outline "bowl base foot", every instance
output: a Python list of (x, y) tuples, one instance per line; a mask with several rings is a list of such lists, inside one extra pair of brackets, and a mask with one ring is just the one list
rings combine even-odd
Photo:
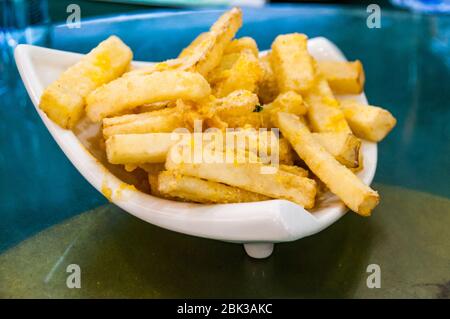
[(272, 253), (274, 248), (274, 244), (272, 243), (247, 243), (249, 244), (244, 244), (244, 248), (246, 252), (250, 257), (258, 259), (261, 259), (269, 257)]

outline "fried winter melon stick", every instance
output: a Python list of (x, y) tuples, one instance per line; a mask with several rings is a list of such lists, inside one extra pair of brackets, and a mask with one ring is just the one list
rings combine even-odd
[(352, 133), (343, 112), (339, 107), (339, 103), (335, 98), (326, 80), (319, 75), (314, 85), (304, 96), (306, 101), (309, 106), (308, 113), (308, 120), (314, 132), (341, 132)]
[(283, 112), (290, 113), (298, 115), (303, 115), (307, 113), (308, 109), (307, 105), (305, 104), (301, 95), (293, 91), (286, 91), (286, 92), (279, 94), (274, 101), (270, 103), (263, 106), (262, 113), (268, 112), (275, 113), (279, 112)]
[(185, 55), (181, 58), (181, 67), (186, 70), (194, 71), (198, 72), (204, 76), (206, 76), (212, 69), (218, 65), (223, 52), (224, 43), (219, 42), (222, 41), (229, 42), (228, 38), (219, 40), (219, 36), (209, 33), (202, 37), (204, 38), (197, 41), (199, 41), (189, 54), (183, 51)]
[(309, 89), (313, 84), (315, 77), (315, 68), (314, 61), (307, 49), (307, 41), (308, 39), (306, 35), (297, 33), (293, 33), (291, 34), (279, 35), (272, 44), (272, 50), (270, 55), (271, 59), (271, 65), (277, 81), (280, 92), (289, 91), (294, 91), (301, 93)]
[(155, 72), (159, 72), (163, 71), (172, 70), (186, 71), (189, 66), (185, 60), (183, 59), (170, 59), (165, 61), (157, 63), (152, 64), (144, 67), (139, 67), (131, 70), (123, 74), (122, 77), (128, 77), (144, 75), (148, 75)]
[(105, 139), (116, 134), (150, 133), (157, 132), (171, 132), (177, 128), (183, 127), (185, 123), (183, 118), (183, 114), (171, 109), (167, 109), (167, 110), (147, 112), (148, 113), (133, 114), (110, 118), (105, 118), (103, 121), (103, 135)]
[(259, 58), (260, 65), (263, 71), (263, 74), (261, 79), (258, 83), (257, 93), (259, 98), (262, 103), (267, 104), (273, 101), (279, 93), (277, 84), (273, 70), (270, 63), (270, 53)]
[(140, 106), (135, 109), (134, 110), (135, 113), (141, 113), (154, 111), (161, 110), (166, 108), (175, 107), (176, 105), (176, 101), (161, 101), (163, 102), (158, 102), (147, 104)]
[(268, 127), (266, 123), (266, 119), (267, 117), (262, 115), (261, 112), (253, 112), (246, 115), (236, 116), (231, 116), (225, 115), (220, 118), (227, 124), (229, 128), (239, 128), (249, 126), (256, 129), (264, 127)]
[(320, 144), (339, 162), (349, 168), (357, 168), (359, 164), (361, 141), (352, 134), (348, 133), (312, 133), (314, 139)]
[(242, 25), (242, 14), (241, 10), (237, 8), (233, 8), (222, 15), (212, 26), (208, 32), (200, 35), (186, 48), (180, 53), (179, 58), (186, 60), (189, 66), (187, 70), (195, 71), (205, 76), (218, 65), (226, 47), (228, 46), (238, 30)]
[(101, 121), (103, 118), (117, 115), (133, 109), (141, 105), (162, 101), (181, 99), (196, 101), (204, 98), (210, 94), (210, 88), (208, 83), (200, 74), (181, 71), (171, 70), (169, 71), (156, 72), (146, 75), (120, 78), (105, 85), (92, 92), (87, 98), (87, 103), (86, 112), (89, 118), (95, 122)]
[(241, 38), (235, 39), (228, 44), (225, 49), (224, 54), (225, 55), (231, 53), (238, 53), (246, 49), (250, 50), (257, 58), (259, 53), (256, 41), (253, 38), (249, 37), (243, 37)]
[[(167, 154), (170, 148), (184, 137), (186, 140), (194, 138), (194, 134), (184, 133), (148, 133), (146, 134), (118, 134), (110, 136), (106, 141), (106, 150), (108, 161), (113, 164), (133, 164), (137, 165), (145, 163), (163, 163), (166, 159)], [(279, 154), (279, 160), (283, 163), (291, 163), (290, 153), (287, 145), (278, 146), (278, 140), (274, 134), (269, 131), (259, 133), (255, 131), (244, 131), (228, 132), (226, 136), (220, 132), (212, 133), (205, 132), (199, 135), (203, 146), (210, 142), (216, 143), (214, 149), (220, 147), (221, 152), (227, 149), (245, 150), (257, 153), (260, 151), (269, 156), (280, 149)]]
[(210, 34), (209, 32), (206, 32), (199, 34), (188, 46), (184, 48), (178, 56), (178, 59), (188, 57), (194, 55), (197, 50), (208, 42), (208, 39), (211, 39)]
[(213, 70), (211, 74), (215, 74), (214, 79), (210, 79), (213, 83), (213, 91), (215, 96), (222, 97), (227, 95), (236, 90), (244, 89), (252, 92), (256, 91), (258, 81), (262, 78), (263, 72), (258, 59), (250, 50), (246, 49), (240, 52), (236, 60), (229, 69), (219, 66), (220, 70)]
[(353, 62), (341, 61), (318, 61), (317, 64), (319, 70), (325, 77), (334, 93), (339, 94), (358, 94), (362, 92), (364, 87), (365, 77), (362, 63), (358, 60)]
[(273, 115), (279, 112), (285, 112), (294, 114), (298, 115), (302, 115), (306, 113), (308, 109), (307, 105), (304, 102), (301, 95), (293, 91), (287, 91), (278, 95), (275, 100), (268, 104), (263, 105), (262, 110), (255, 115), (259, 115), (261, 121), (260, 126), (269, 128), (274, 127), (272, 120)]
[(356, 136), (370, 141), (377, 142), (381, 141), (393, 128), (396, 124), (396, 120), (390, 112), (380, 107), (361, 104), (352, 100), (344, 100), (339, 104), (349, 125)]
[[(119, 134), (109, 137), (106, 142), (106, 150), (108, 161), (113, 164), (131, 164), (138, 165), (148, 163), (164, 163), (168, 152), (170, 148), (184, 137), (187, 140), (193, 140), (194, 135), (190, 134), (166, 133), (149, 133), (147, 134)], [(201, 140), (197, 140), (201, 146), (206, 146), (209, 142), (217, 143), (221, 151), (228, 147), (225, 136), (220, 133), (204, 133), (198, 136)], [(240, 144), (235, 139), (228, 149), (232, 148), (235, 150), (250, 150), (256, 152), (258, 151), (258, 136), (245, 133), (248, 137), (247, 140), (243, 138)], [(210, 136), (213, 134), (219, 134), (220, 139), (215, 140)], [(270, 145), (264, 145), (270, 152)], [(237, 137), (240, 133), (230, 133)], [(215, 147), (210, 148), (215, 149)]]
[(294, 159), (295, 153), (287, 139), (280, 137), (278, 143), (279, 141), (279, 151), (278, 149), (279, 155), (279, 162), (280, 164), (291, 165), (294, 163)]
[(209, 32), (219, 36), (223, 42), (223, 50), (234, 37), (237, 31), (242, 25), (242, 12), (240, 8), (235, 7), (230, 10), (226, 12), (221, 16), (219, 18), (211, 27)]
[(309, 174), (307, 170), (297, 166), (291, 165), (285, 165), (283, 164), (279, 166), (280, 171), (281, 170), (287, 172), (303, 177), (308, 177), (308, 173)]
[[(361, 170), (362, 168), (362, 152), (360, 152), (361, 140), (354, 136), (353, 134), (341, 132), (342, 133), (312, 133), (316, 141), (319, 143), (339, 162), (349, 168)], [(294, 152), (288, 141), (284, 138), (280, 138), (279, 141), (280, 163), (287, 164), (294, 162)]]
[(58, 79), (47, 87), (42, 94), (39, 107), (55, 122), (63, 128), (71, 128), (78, 120), (82, 115), (84, 111), (85, 99), (91, 92), (100, 86), (111, 81), (120, 76), (126, 71), (132, 58), (132, 51), (118, 37), (112, 36), (101, 43), (77, 63), (62, 73)]
[[(312, 133), (316, 141), (322, 145), (336, 160), (347, 167), (358, 170), (362, 169), (362, 152), (360, 152), (361, 140), (357, 138), (351, 133), (345, 133)], [(279, 138), (279, 152), (280, 156), (279, 161), (283, 164), (292, 164), (296, 155), (288, 141), (284, 138)]]
[[(258, 163), (229, 163), (223, 160), (216, 162), (208, 163), (202, 162), (193, 164), (191, 158), (186, 158), (185, 154), (189, 155), (189, 151), (182, 151), (187, 147), (179, 143), (174, 145), (170, 150), (166, 162), (166, 170), (178, 170), (181, 174), (209, 180), (233, 186), (274, 198), (280, 198), (289, 200), (307, 208), (312, 208), (314, 204), (316, 192), (316, 183), (311, 179), (287, 172), (279, 169), (273, 172), (272, 167)], [(268, 168), (271, 174), (262, 174), (263, 168)], [(219, 159), (224, 159), (225, 155), (221, 154)]]
[(201, 118), (200, 114), (193, 110), (191, 105), (185, 103), (181, 100), (177, 100), (176, 107), (168, 108), (160, 110), (136, 114), (131, 114), (103, 119), (103, 134), (105, 139), (116, 134), (129, 134), (154, 133), (158, 132), (165, 133), (171, 132), (179, 128), (185, 128), (191, 132), (195, 120)]
[(218, 99), (214, 99), (205, 105), (202, 106), (202, 110), (205, 114), (210, 113), (215, 114), (219, 116), (239, 116), (251, 113), (254, 111), (255, 107), (258, 103), (258, 99), (257, 95), (247, 90), (237, 90), (232, 92), (226, 96)]
[(243, 127), (248, 124), (254, 128), (259, 128), (264, 127), (269, 128), (273, 127), (271, 120), (271, 117), (278, 112), (282, 111), (299, 115), (304, 115), (307, 111), (307, 107), (300, 95), (293, 91), (288, 91), (281, 94), (272, 102), (261, 107), (255, 107), (252, 112), (238, 116), (230, 114), (220, 114), (221, 119), (227, 123), (229, 127), (235, 128), (238, 127)]
[(328, 152), (318, 143), (305, 124), (295, 115), (281, 112), (277, 114), (277, 123), (284, 137), (288, 139), (295, 150), (300, 157), (317, 177), (326, 184), (329, 189), (335, 194), (351, 209), (361, 215), (365, 216), (369, 216), (374, 208), (379, 202), (379, 194), (367, 186), (355, 175), (347, 168), (341, 164)]
[(143, 75), (147, 75), (157, 71), (174, 70), (195, 71), (205, 76), (219, 64), (226, 46), (230, 43), (237, 31), (242, 26), (242, 14), (241, 10), (237, 8), (233, 9), (223, 14), (211, 28), (209, 32), (202, 33), (187, 47), (184, 49), (176, 59), (172, 59), (149, 66), (128, 72), (125, 76)]
[(106, 140), (106, 150), (108, 161), (113, 164), (133, 164), (156, 163), (161, 163), (165, 161), (169, 148), (182, 138), (180, 134), (162, 133), (152, 133), (150, 134), (120, 134), (112, 136)]
[(239, 58), (241, 55), (241, 53), (231, 53), (229, 54), (223, 55), (218, 66), (211, 72), (209, 74), (207, 79), (210, 84), (213, 85), (222, 81), (226, 80), (229, 75), (229, 71)]
[(256, 193), (251, 192), (235, 187), (219, 183), (183, 175), (175, 171), (164, 171), (159, 174), (158, 179), (158, 190), (161, 194), (190, 201), (202, 203), (235, 203), (261, 201), (270, 199), (269, 197)]

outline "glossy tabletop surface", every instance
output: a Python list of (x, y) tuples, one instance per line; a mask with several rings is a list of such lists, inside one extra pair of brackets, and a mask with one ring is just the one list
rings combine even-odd
[[(245, 253), (241, 245), (191, 237), (162, 229), (139, 220), (111, 204), (86, 182), (65, 157), (40, 121), (23, 87), (13, 64), (1, 76), (8, 76), (11, 85), (0, 96), (0, 297), (353, 297), (450, 297), (450, 82), (450, 16), (424, 15), (382, 9), (381, 28), (369, 29), (366, 23), (368, 13), (364, 10), (339, 7), (289, 6), (244, 10), (244, 25), (238, 35), (254, 36), (261, 50), (267, 49), (279, 33), (302, 32), (312, 37), (325, 36), (338, 45), (349, 59), (359, 59), (364, 63), (367, 79), (366, 94), (370, 103), (388, 108), (398, 119), (397, 127), (379, 146), (378, 168), (373, 187), (380, 192), (382, 201), (369, 219), (350, 213), (321, 233), (295, 242), (276, 245), (273, 255), (265, 260), (251, 260)], [(84, 21), (80, 29), (70, 29), (63, 25), (50, 26), (45, 46), (84, 53), (111, 34), (119, 35), (133, 50), (136, 59), (154, 61), (173, 57), (199, 33), (205, 30), (220, 15), (219, 11), (162, 12), (127, 15)], [(82, 272), (80, 289), (68, 289), (66, 267), (71, 264), (79, 265)], [(381, 273), (381, 288), (367, 288), (368, 265), (379, 265)]]

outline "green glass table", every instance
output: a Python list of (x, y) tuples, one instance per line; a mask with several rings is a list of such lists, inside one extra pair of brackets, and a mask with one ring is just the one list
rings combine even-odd
[[(383, 199), (370, 218), (363, 218), (351, 212), (321, 233), (294, 242), (277, 244), (273, 256), (264, 260), (255, 260), (248, 257), (240, 245), (187, 236), (156, 227), (137, 219), (109, 203), (78, 174), (55, 144), (35, 113), (19, 79), (0, 100), (0, 297), (82, 298), (87, 297), (181, 297), (281, 297), (294, 298), (331, 297), (358, 298), (375, 297), (450, 298), (450, 290), (450, 113), (448, 84), (450, 80), (450, 18), (446, 16), (422, 15), (383, 10), (381, 29), (368, 29), (366, 10), (353, 10), (341, 7), (277, 6), (245, 10), (245, 24), (240, 34), (255, 37), (261, 49), (267, 49), (276, 34), (298, 31), (314, 36), (322, 35), (336, 43), (350, 59), (360, 58), (364, 64), (367, 77), (366, 93), (370, 103), (388, 108), (398, 118), (398, 125), (388, 138), (379, 145), (378, 169), (373, 186)], [(55, 25), (50, 27), (47, 46), (84, 53), (108, 33), (118, 34), (131, 46), (138, 60), (160, 60), (173, 56), (199, 32), (203, 31), (220, 14), (214, 10), (188, 14), (152, 14), (93, 20), (78, 30)], [(68, 265), (77, 264), (81, 270), (81, 288), (67, 288)], [(379, 266), (381, 288), (369, 288), (373, 265)]]

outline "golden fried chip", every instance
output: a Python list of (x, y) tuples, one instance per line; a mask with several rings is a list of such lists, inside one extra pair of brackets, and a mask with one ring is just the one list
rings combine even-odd
[(55, 122), (63, 128), (72, 128), (82, 115), (84, 111), (85, 99), (91, 92), (100, 86), (111, 81), (120, 76), (126, 71), (132, 58), (132, 53), (129, 47), (124, 44), (118, 37), (112, 36), (101, 43), (77, 63), (62, 73), (59, 78), (45, 89), (41, 97), (39, 107)]

